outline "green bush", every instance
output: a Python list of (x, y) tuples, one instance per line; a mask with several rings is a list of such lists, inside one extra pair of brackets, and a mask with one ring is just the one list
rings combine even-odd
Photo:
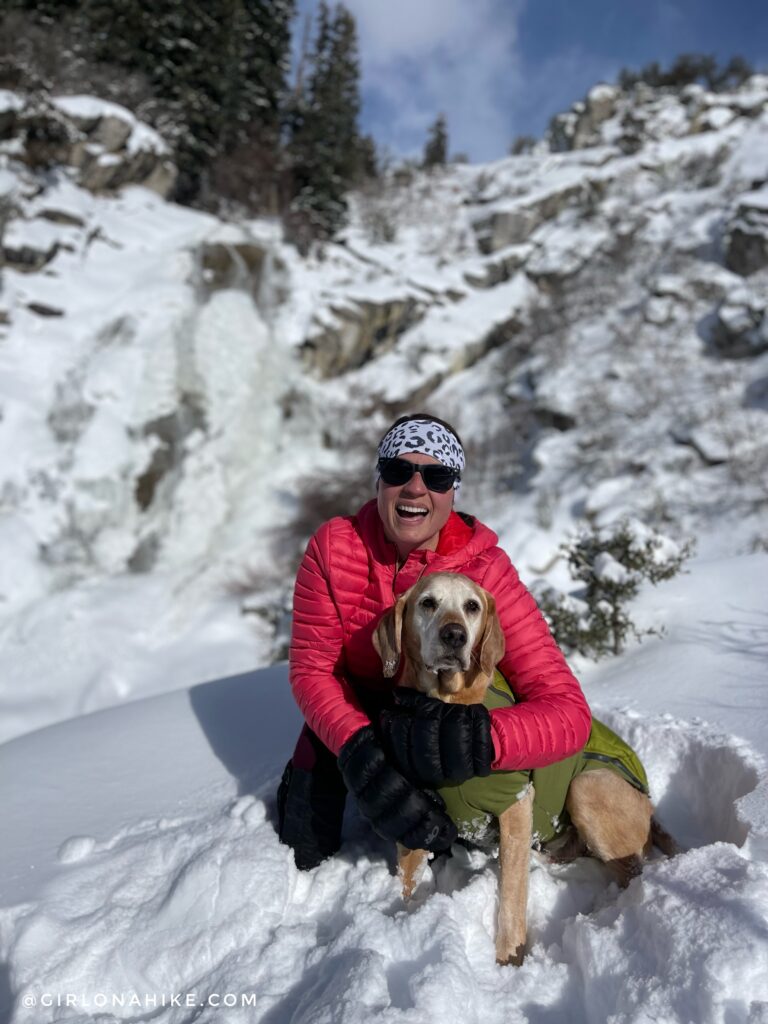
[(648, 581), (654, 585), (679, 573), (685, 560), (692, 554), (693, 546), (690, 542), (680, 546), (668, 538), (635, 520), (624, 519), (615, 527), (599, 529), (586, 529), (561, 547), (574, 581), (583, 585), (569, 593), (564, 593), (542, 580), (533, 585), (534, 594), (558, 644), (567, 652), (576, 652), (596, 659), (622, 653), (628, 636), (638, 638), (661, 631), (654, 629), (640, 630), (631, 619), (628, 606), (638, 593), (643, 582)]

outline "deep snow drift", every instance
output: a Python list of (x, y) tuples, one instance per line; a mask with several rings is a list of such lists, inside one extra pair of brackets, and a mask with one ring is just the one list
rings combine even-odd
[(170, 1024), (188, 1021), (400, 1022), (458, 1018), (483, 1024), (512, 1021), (759, 1023), (768, 1009), (768, 795), (765, 776), (768, 724), (765, 702), (765, 554), (695, 565), (690, 574), (644, 596), (641, 613), (647, 622), (665, 620), (669, 633), (584, 676), (588, 695), (602, 717), (629, 738), (644, 758), (660, 816), (690, 850), (672, 861), (656, 859), (621, 893), (594, 860), (554, 868), (537, 853), (531, 857), (530, 954), (522, 969), (500, 968), (493, 962), (497, 874), (494, 857), (456, 847), (452, 858), (435, 863), (408, 908), (402, 903), (392, 851), (351, 811), (342, 853), (309, 873), (300, 873), (276, 838), (273, 821), (276, 781), (300, 723), (281, 667), (101, 711), (0, 746), (0, 774), (6, 836), (0, 867), (2, 912), (0, 930), (14, 1006), (12, 1021), (151, 1019)]

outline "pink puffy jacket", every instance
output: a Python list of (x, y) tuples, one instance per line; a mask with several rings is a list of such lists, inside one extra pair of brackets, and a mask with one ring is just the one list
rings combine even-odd
[(309, 726), (335, 754), (356, 731), (370, 722), (356, 697), (356, 688), (383, 689), (393, 684), (383, 678), (381, 662), (372, 645), (372, 634), (383, 612), (426, 572), (451, 571), (464, 573), (493, 594), (506, 640), (506, 652), (498, 667), (509, 682), (520, 703), (490, 712), (495, 754), (493, 769), (532, 769), (558, 761), (582, 749), (589, 736), (591, 715), (579, 684), (554, 641), (537, 606), (498, 542), (496, 534), (478, 521), (453, 512), (440, 534), (437, 551), (414, 550), (398, 572), (395, 546), (386, 539), (375, 500), (365, 504), (356, 516), (334, 518), (324, 524), (310, 540), (296, 579), (289, 674), (294, 695)]

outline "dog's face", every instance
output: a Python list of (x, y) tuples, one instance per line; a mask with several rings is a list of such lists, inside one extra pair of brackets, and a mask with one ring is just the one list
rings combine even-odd
[(401, 596), (393, 608), (384, 615), (375, 632), (373, 643), (383, 662), (385, 676), (393, 678), (402, 662), (399, 684), (414, 687), (433, 697), (470, 702), (481, 700), (496, 664), (504, 653), (504, 639), (496, 614), (494, 598), (466, 576), (450, 573), (436, 573), (425, 577)]

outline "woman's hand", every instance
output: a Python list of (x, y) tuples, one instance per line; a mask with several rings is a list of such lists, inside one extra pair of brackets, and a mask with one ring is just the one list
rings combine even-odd
[(385, 839), (398, 842), (409, 849), (423, 849), (437, 852), (447, 849), (457, 837), (457, 829), (444, 810), (444, 803), (437, 794), (428, 794), (417, 788), (390, 763), (371, 727), (367, 726), (359, 730), (342, 746), (338, 760), (338, 765), (347, 788), (354, 796), (361, 812), (371, 823), (375, 831)]
[(417, 784), (432, 787), (448, 782), (460, 783), (474, 776), (490, 775), (494, 753), (489, 711), (481, 704), (448, 704), (412, 689), (399, 687), (395, 689), (395, 707), (380, 714), (380, 727), (384, 747), (392, 762), (405, 775)]

